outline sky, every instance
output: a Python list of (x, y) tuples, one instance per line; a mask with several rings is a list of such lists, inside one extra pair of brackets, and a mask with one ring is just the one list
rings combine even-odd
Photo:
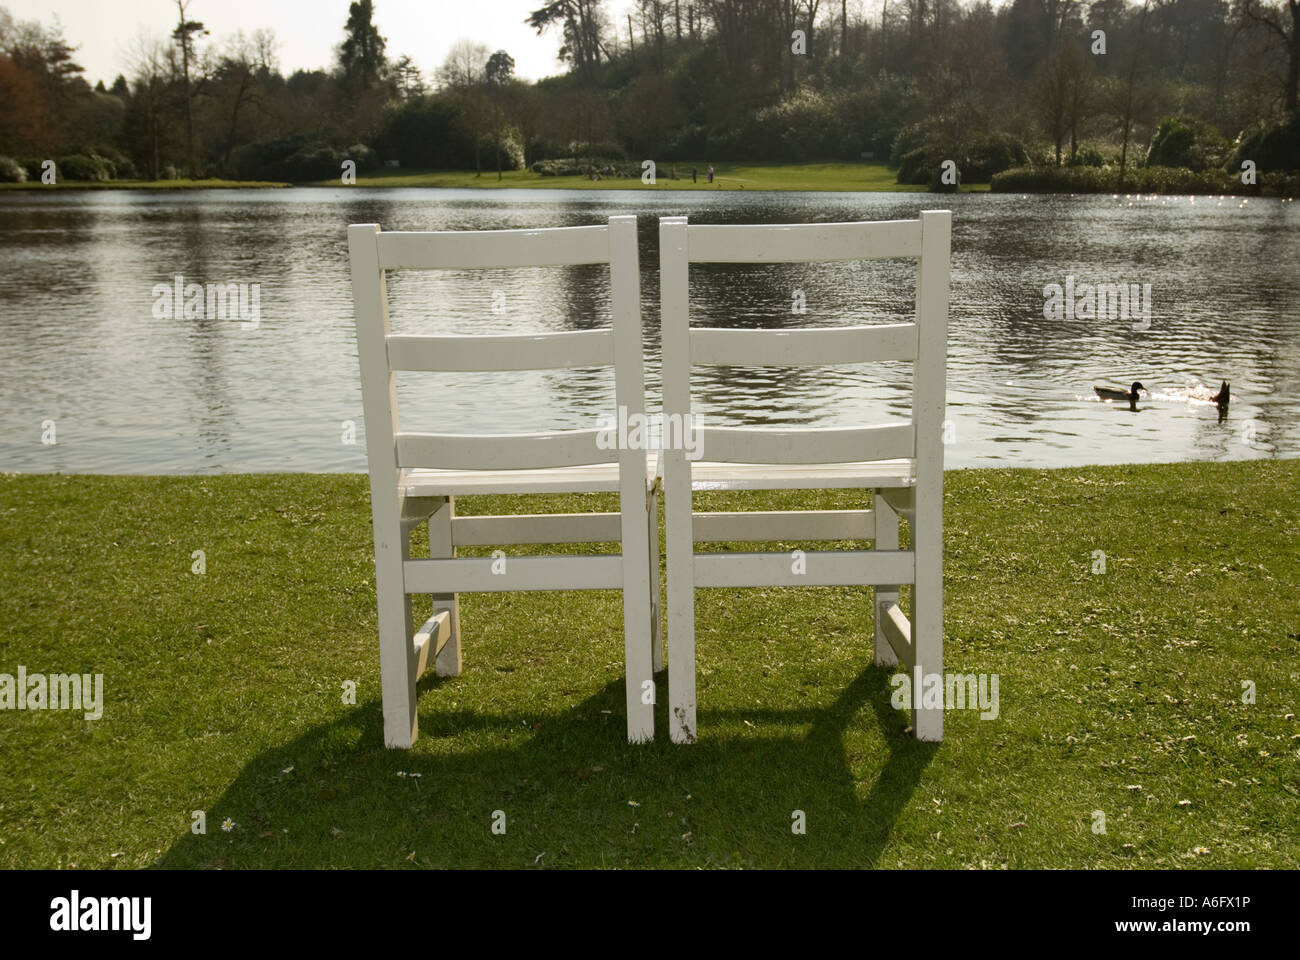
[[(375, 21), (386, 40), (390, 60), (408, 53), (429, 77), (458, 38), (466, 37), (495, 49), (504, 49), (515, 59), (517, 76), (530, 80), (562, 72), (556, 58), (561, 41), (557, 28), (540, 37), (523, 22), (530, 11), (542, 5), (543, 0), (375, 0)], [(102, 78), (108, 85), (119, 72), (128, 72), (128, 51), (141, 31), (165, 38), (178, 20), (175, 0), (0, 0), (17, 20), (38, 20), (49, 26), (56, 14), (91, 84)], [(295, 70), (328, 67), (342, 38), (350, 0), (190, 0), (187, 17), (203, 22), (216, 41), (238, 30), (273, 29), (279, 41), (280, 69), (287, 75)], [(608, 0), (606, 9), (622, 23), (633, 0)]]

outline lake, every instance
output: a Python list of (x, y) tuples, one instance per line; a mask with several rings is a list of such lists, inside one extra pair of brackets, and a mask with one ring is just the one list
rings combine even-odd
[[(659, 408), (657, 217), (686, 214), (696, 223), (799, 222), (913, 218), (923, 209), (951, 208), (954, 219), (948, 386), (948, 467), (1041, 466), (1297, 456), (1300, 446), (1300, 211), (1285, 200), (1225, 198), (718, 192), (373, 189), (340, 187), (258, 191), (3, 193), (0, 206), (0, 471), (158, 473), (366, 470), (364, 436), (345, 238), (348, 223), (377, 222), (387, 229), (487, 229), (593, 224), (618, 213), (640, 215), (643, 311), (651, 411)], [(911, 317), (913, 266), (900, 262), (692, 267), (692, 321), (698, 325), (779, 327), (893, 322)], [(608, 323), (607, 270), (578, 267), (451, 274), (397, 273), (390, 282), (394, 326), (399, 332), (452, 333), (587, 329)], [(845, 425), (904, 418), (911, 401), (903, 364), (807, 368), (698, 368), (693, 382), (698, 411), (711, 424)], [(399, 376), (404, 428), (440, 432), (509, 432), (591, 426), (614, 405), (609, 371), (543, 371), (534, 373)], [(258, 323), (167, 315), (155, 287), (172, 287), (178, 274), (188, 283), (257, 285)], [(1087, 310), (1044, 311), (1052, 287), (1132, 284), (1150, 315), (1089, 317)], [(1126, 386), (1136, 379), (1150, 390), (1137, 412), (1093, 399), (1093, 384)], [(1231, 380), (1233, 402), (1223, 422), (1206, 397)]]

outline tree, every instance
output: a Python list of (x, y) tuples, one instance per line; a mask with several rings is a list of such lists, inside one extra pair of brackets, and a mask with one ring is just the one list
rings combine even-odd
[(1069, 129), (1068, 117), (1069, 87), (1069, 70), (1061, 51), (1057, 51), (1042, 63), (1034, 88), (1041, 122), (1044, 129), (1054, 146), (1056, 167), (1061, 165), (1063, 144)]
[(444, 88), (457, 92), (462, 92), (485, 82), (485, 74), (490, 56), (488, 47), (466, 38), (460, 38), (452, 44), (442, 64), (436, 72), (437, 79)]
[(227, 99), (228, 123), (222, 155), (222, 170), (229, 174), (230, 156), (236, 144), (240, 114), (247, 105), (264, 105), (260, 88), (265, 79), (275, 71), (275, 49), (277, 45), (272, 30), (258, 30), (250, 37), (240, 31), (228, 39), (215, 68), (216, 99)]
[(1244, 11), (1249, 20), (1264, 27), (1279, 40), (1284, 49), (1287, 63), (1283, 87), (1283, 107), (1287, 114), (1296, 113), (1298, 104), (1298, 85), (1300, 81), (1300, 0), (1282, 0), (1274, 7), (1267, 7), (1259, 0), (1244, 0)]
[(506, 86), (513, 78), (515, 63), (512, 57), (504, 50), (498, 50), (489, 57), (484, 68), (485, 80), (491, 94), (495, 124), (494, 147), (497, 163), (498, 182), (502, 179), (501, 150), (503, 110), (501, 100)]
[(386, 41), (373, 22), (374, 9), (372, 0), (356, 0), (349, 5), (349, 13), (345, 28), (345, 38), (339, 49), (338, 62), (345, 92), (354, 95), (375, 86), (386, 76), (387, 64), (385, 55)]
[(161, 175), (164, 152), (168, 145), (166, 117), (167, 105), (167, 53), (163, 42), (141, 33), (128, 56), (133, 79), (131, 103), (126, 118), (126, 139), (139, 165), (148, 173), (148, 179), (157, 180)]
[(498, 50), (489, 57), (484, 68), (485, 82), (494, 87), (502, 87), (510, 82), (514, 78), (515, 61), (505, 50)]
[(594, 82), (600, 67), (603, 44), (601, 37), (605, 24), (602, 0), (553, 0), (530, 13), (525, 22), (540, 34), (556, 25), (562, 29), (563, 42), (559, 52), (561, 59), (571, 62), (585, 81)]
[[(91, 89), (82, 76), (84, 70), (74, 59), (75, 49), (67, 43), (58, 24), (48, 29), (36, 21), (15, 21), (4, 8), (0, 8), (0, 51), (13, 66), (7, 70), (9, 91), (5, 99), (10, 113), (26, 116), (18, 126), (27, 131), (22, 141), (34, 149), (51, 152), (73, 146), (83, 133), (76, 126), (75, 112), (80, 102), (91, 96)], [(13, 103), (15, 96), (24, 102)]]
[(175, 0), (178, 10), (179, 22), (172, 34), (173, 42), (181, 48), (186, 124), (187, 152), (189, 164), (188, 172), (191, 179), (199, 179), (201, 174), (195, 154), (192, 107), (193, 95), (190, 77), (190, 61), (196, 58), (195, 38), (199, 35), (209, 35), (202, 22), (187, 19), (187, 10), (192, 0)]
[(1118, 186), (1123, 188), (1128, 156), (1128, 151), (1137, 101), (1135, 92), (1137, 79), (1139, 55), (1148, 18), (1150, 0), (1144, 0), (1131, 55), (1126, 79), (1121, 97), (1122, 137), (1121, 159)]
[(35, 77), (21, 67), (8, 55), (0, 55), (0, 140), (9, 150), (39, 151), (44, 149), (47, 113), (44, 100)]
[(454, 42), (437, 73), (438, 80), (460, 105), (474, 141), (476, 176), (481, 176), (481, 161), (479, 149), (489, 118), (490, 107), (484, 95), (487, 65), (490, 58), (487, 46), (462, 37)]
[(403, 100), (407, 101), (424, 96), (427, 91), (423, 76), (418, 66), (409, 55), (402, 55), (391, 67), (390, 76), (396, 90)]

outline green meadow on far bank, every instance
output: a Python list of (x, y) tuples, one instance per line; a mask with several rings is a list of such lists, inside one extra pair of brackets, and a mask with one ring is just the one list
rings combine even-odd
[[(710, 185), (705, 174), (708, 163), (696, 164), (697, 180), (692, 183), (690, 163), (676, 163), (677, 179), (672, 179), (673, 164), (658, 164), (655, 184), (643, 184), (639, 178), (614, 176), (593, 180), (585, 176), (542, 176), (529, 170), (504, 171), (499, 181), (497, 171), (429, 171), (384, 169), (357, 176), (357, 185), (371, 187), (406, 187), (497, 188), (627, 190), (730, 190), (926, 192), (926, 187), (896, 183), (896, 172), (883, 163), (797, 163), (715, 162), (715, 181)], [(963, 185), (963, 191), (987, 191), (988, 185)], [(316, 186), (338, 186), (338, 181), (320, 181)]]
[[(946, 480), (946, 670), (1000, 677), (997, 719), (951, 710), (942, 744), (919, 743), (906, 734), (907, 714), (890, 708), (890, 671), (871, 667), (871, 600), (866, 588), (707, 590), (697, 596), (700, 743), (686, 748), (667, 742), (666, 674), (659, 674), (655, 743), (625, 743), (621, 607), (618, 592), (469, 595), (461, 599), (465, 671), (459, 678), (421, 680), (420, 739), (410, 752), (383, 749), (372, 545), (366, 476), (349, 474), (138, 477), (0, 475), (0, 673), (103, 673), (102, 718), (63, 711), (0, 711), (0, 868), (676, 867), (1295, 868), (1300, 855), (1300, 513), (1300, 460), (1081, 468), (949, 471)], [(849, 492), (696, 495), (698, 509), (841, 509), (859, 499)], [(465, 498), (462, 513), (611, 509), (614, 497)], [(805, 813), (807, 834), (791, 833), (793, 811)], [(194, 811), (206, 812), (207, 834), (193, 833)], [(506, 834), (493, 834), (494, 810), (505, 813)]]
[(218, 179), (204, 179), (198, 180), (179, 179), (175, 180), (114, 180), (90, 181), (62, 180), (55, 184), (44, 184), (38, 180), (21, 183), (0, 183), (0, 190), (19, 190), (30, 191), (53, 190), (188, 190), (215, 189), (256, 189), (285, 188), (292, 185), (283, 182), (263, 181), (242, 181)]
[[(582, 189), (587, 190), (705, 190), (927, 192), (924, 186), (896, 183), (896, 172), (883, 163), (784, 163), (748, 162), (715, 164), (715, 183), (709, 184), (705, 175), (707, 164), (697, 165), (697, 180), (692, 183), (689, 164), (677, 164), (677, 180), (672, 179), (672, 164), (658, 166), (655, 184), (643, 184), (638, 177), (611, 176), (596, 180), (583, 176), (543, 176), (530, 170), (503, 171), (499, 181), (497, 171), (465, 171), (382, 169), (356, 176), (357, 187), (434, 188)], [(51, 186), (33, 180), (25, 183), (0, 183), (0, 190), (121, 189), (161, 190), (314, 187), (337, 187), (343, 185), (340, 178), (301, 184), (267, 181), (240, 181), (216, 179), (147, 181), (143, 180), (61, 181)], [(962, 184), (962, 192), (985, 192), (989, 184)]]

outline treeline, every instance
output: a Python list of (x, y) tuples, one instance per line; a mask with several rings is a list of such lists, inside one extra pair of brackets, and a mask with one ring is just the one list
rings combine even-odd
[(337, 177), (346, 159), (363, 172), (383, 164), (490, 172), (530, 166), (539, 172), (614, 169), (648, 159), (664, 162), (727, 160), (889, 160), (902, 181), (948, 188), (945, 160), (964, 182), (999, 181), (1009, 189), (1108, 187), (1112, 182), (1184, 182), (1186, 177), (1139, 172), (1157, 167), (1190, 172), (1207, 182), (1238, 174), (1249, 160), (1263, 182), (1300, 168), (1297, 84), (1300, 74), (1299, 0), (1015, 0), (1003, 5), (942, 0), (640, 0), (617, 22), (603, 0), (541, 0), (526, 19), (537, 31), (558, 34), (567, 71), (534, 84), (517, 80), (509, 52), (459, 40), (443, 63), (427, 74), (407, 56), (395, 56), (375, 26), (372, 0), (352, 2), (333, 64), (283, 76), (270, 31), (213, 38), (195, 17), (197, 0), (178, 0), (176, 28), (168, 38), (138, 40), (113, 85), (91, 87), (58, 28), (14, 19), (0, 7), (0, 156), (0, 179), (38, 176), (43, 159), (54, 158), (65, 177), (228, 178), (306, 181)]

